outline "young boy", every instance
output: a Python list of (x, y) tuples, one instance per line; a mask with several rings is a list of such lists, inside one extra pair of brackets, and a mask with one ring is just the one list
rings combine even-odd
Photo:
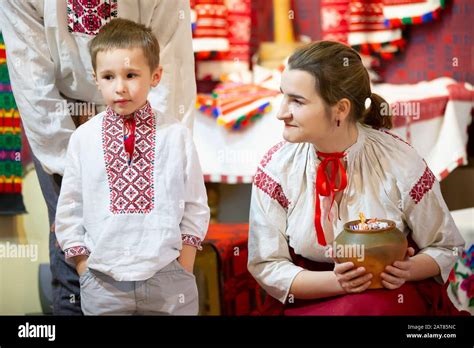
[(56, 231), (58, 242), (65, 253), (67, 262), (74, 264), (80, 276), (81, 294), (81, 307), (85, 315), (146, 314), (183, 314), (196, 315), (198, 311), (198, 296), (195, 278), (192, 273), (196, 250), (205, 236), (209, 220), (209, 211), (202, 173), (190, 132), (171, 115), (164, 115), (151, 108), (147, 98), (150, 89), (158, 85), (163, 71), (159, 64), (159, 43), (149, 28), (125, 19), (114, 19), (102, 28), (89, 45), (96, 83), (108, 107), (74, 132), (69, 142), (66, 167), (56, 213)]

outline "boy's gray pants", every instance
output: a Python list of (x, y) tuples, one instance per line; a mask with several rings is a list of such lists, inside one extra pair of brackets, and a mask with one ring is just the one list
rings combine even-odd
[(178, 261), (174, 260), (147, 280), (141, 281), (117, 281), (105, 274), (89, 269), (80, 276), (81, 309), (85, 315), (197, 315), (199, 310), (198, 291), (195, 276), (184, 269)]

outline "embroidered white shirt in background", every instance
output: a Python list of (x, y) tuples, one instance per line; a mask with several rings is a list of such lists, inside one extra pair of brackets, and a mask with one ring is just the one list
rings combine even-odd
[(107, 274), (120, 281), (135, 281), (147, 279), (179, 256), (183, 243), (199, 247), (207, 232), (210, 214), (202, 173), (190, 131), (176, 119), (162, 115), (148, 105), (135, 112), (136, 128), (136, 141), (132, 161), (128, 164), (129, 157), (124, 147), (123, 128), (123, 117), (116, 114), (109, 108), (83, 125), (72, 135), (68, 150), (66, 169), (58, 202), (56, 221), (56, 236), (68, 259), (81, 254), (88, 255), (88, 267)]
[(101, 27), (115, 17), (125, 18), (151, 27), (160, 44), (160, 63), (163, 67), (163, 74), (160, 84), (150, 92), (149, 97), (152, 106), (164, 114), (176, 115), (192, 130), (196, 91), (189, 0), (99, 0), (89, 3), (87, 8), (81, 1), (63, 0), (24, 0), (18, 1), (2, 1), (0, 8), (0, 26), (5, 42), (8, 66), (13, 92), (32, 151), (48, 173), (63, 174), (68, 141), (75, 128), (66, 102), (72, 99), (102, 105), (103, 100), (94, 82), (88, 44)]
[[(322, 227), (329, 245), (342, 230), (345, 222), (358, 219), (359, 211), (371, 218), (383, 218), (395, 221), (397, 228), (406, 234), (412, 232), (411, 236), (420, 249), (420, 253), (424, 253), (434, 258), (442, 271), (436, 280), (445, 282), (464, 244), (463, 239), (455, 225), (442, 196), (438, 182), (424, 161), (412, 147), (387, 131), (374, 129), (358, 124), (358, 140), (346, 152), (348, 184), (344, 191), (340, 204), (334, 203), (330, 211), (331, 197), (320, 196), (321, 204)], [(249, 253), (248, 267), (253, 276), (268, 293), (282, 302), (286, 301), (293, 279), (304, 269), (292, 263), (289, 251), (289, 245), (298, 254), (311, 260), (322, 262), (334, 262), (325, 256), (325, 248), (317, 243), (314, 224), (316, 171), (320, 162), (312, 145), (308, 143), (295, 144), (282, 142), (272, 148), (262, 159), (254, 179), (250, 212)]]

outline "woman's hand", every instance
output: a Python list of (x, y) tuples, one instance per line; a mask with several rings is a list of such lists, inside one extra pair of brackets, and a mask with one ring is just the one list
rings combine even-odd
[(361, 267), (354, 269), (354, 264), (351, 262), (347, 262), (343, 263), (336, 263), (335, 265), (334, 272), (339, 283), (346, 293), (359, 293), (364, 291), (371, 285), (372, 274), (366, 272), (365, 268)]
[(391, 290), (396, 289), (400, 287), (407, 281), (411, 279), (411, 276), (413, 264), (412, 260), (410, 258), (415, 254), (415, 250), (409, 246), (404, 261), (396, 261), (391, 265), (386, 266), (385, 271), (381, 273), (382, 285), (386, 288)]

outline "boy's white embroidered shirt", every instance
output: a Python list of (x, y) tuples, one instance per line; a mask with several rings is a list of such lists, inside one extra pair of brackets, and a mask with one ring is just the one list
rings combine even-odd
[(56, 236), (61, 247), (65, 252), (67, 260), (80, 254), (89, 255), (88, 267), (107, 274), (120, 281), (135, 281), (147, 279), (179, 256), (183, 243), (199, 247), (207, 232), (210, 214), (202, 173), (190, 131), (176, 119), (159, 113), (148, 104), (133, 114), (136, 120), (135, 148), (130, 165), (124, 146), (123, 133), (123, 117), (116, 114), (109, 108), (80, 127), (73, 133), (68, 149), (66, 167), (56, 213)]
[[(465, 242), (456, 227), (442, 196), (438, 182), (424, 161), (411, 146), (387, 131), (374, 129), (358, 124), (358, 139), (346, 152), (348, 184), (344, 191), (340, 204), (334, 203), (330, 211), (331, 197), (320, 196), (322, 217), (321, 222), (328, 245), (332, 244), (334, 239), (343, 229), (344, 223), (359, 219), (359, 212), (363, 212), (367, 218), (382, 218), (395, 221), (397, 228), (407, 235), (412, 232), (411, 236), (420, 249), (420, 253), (424, 253), (434, 258), (441, 270), (441, 275), (435, 279), (445, 282)], [(315, 188), (316, 172), (320, 161), (312, 144), (283, 142), (274, 146), (262, 159), (254, 179), (250, 211), (249, 252), (248, 269), (259, 283), (268, 293), (283, 302), (287, 299), (293, 279), (304, 269), (292, 263), (289, 247), (293, 248), (295, 253), (313, 261), (334, 262), (325, 254), (326, 248), (317, 243), (314, 221), (315, 213)]]

